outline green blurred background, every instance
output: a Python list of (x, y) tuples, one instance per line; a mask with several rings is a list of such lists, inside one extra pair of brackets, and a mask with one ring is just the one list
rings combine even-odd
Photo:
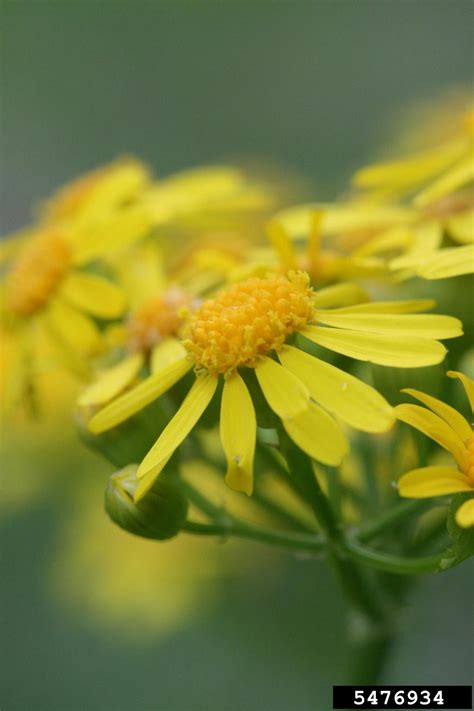
[[(119, 154), (134, 153), (148, 161), (160, 175), (201, 163), (258, 158), (309, 177), (316, 187), (316, 198), (335, 196), (357, 165), (389, 147), (384, 142), (392, 117), (405, 106), (472, 82), (472, 4), (470, 0), (278, 2), (3, 2), (1, 6), (1, 232), (12, 231), (28, 221), (32, 204), (62, 182)], [(37, 425), (17, 435), (3, 432), (1, 534), (2, 548), (0, 705), (3, 711), (302, 711), (330, 709), (331, 683), (343, 682), (343, 602), (324, 565), (246, 545), (181, 542), (162, 545), (134, 541), (107, 523), (101, 509), (101, 494), (109, 469), (74, 443), (72, 425), (65, 426), (60, 448)], [(471, 582), (467, 566), (422, 582), (403, 613), (400, 638), (383, 679), (387, 684), (469, 683), (472, 654), (468, 620)]]

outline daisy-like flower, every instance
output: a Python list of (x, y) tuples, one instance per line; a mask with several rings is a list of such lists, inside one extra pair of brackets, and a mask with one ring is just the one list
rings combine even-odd
[[(444, 214), (457, 214), (456, 205), (439, 204), (439, 201), (456, 192), (463, 188), (474, 179), (473, 149), (474, 123), (474, 109), (470, 108), (460, 119), (458, 131), (444, 141), (421, 153), (386, 162), (373, 164), (360, 169), (354, 174), (353, 181), (355, 186), (365, 191), (375, 191), (375, 196), (392, 196), (415, 192), (413, 202), (416, 207), (423, 208), (430, 206), (444, 209)], [(472, 198), (469, 203), (472, 209)]]
[(276, 198), (275, 191), (268, 185), (253, 180), (243, 171), (231, 166), (215, 165), (186, 170), (173, 174), (155, 182), (143, 193), (141, 203), (149, 211), (154, 225), (158, 227), (178, 227), (193, 234), (199, 231), (228, 228), (237, 225), (241, 227), (243, 222), (256, 220), (260, 224), (262, 217), (274, 206)]
[(93, 317), (113, 320), (125, 311), (126, 300), (122, 289), (103, 277), (83, 270), (84, 263), (74, 241), (56, 228), (45, 227), (23, 242), (16, 257), (9, 266), (2, 288), (2, 303), (0, 313), (0, 326), (9, 346), (5, 369), (9, 374), (6, 380), (15, 380), (15, 391), (14, 400), (18, 400), (30, 388), (35, 372), (42, 367), (37, 357), (36, 347), (39, 341), (49, 342), (52, 350), (62, 363), (76, 371), (83, 372), (85, 367), (84, 359), (98, 351), (101, 343), (100, 332)]
[(370, 432), (384, 432), (392, 426), (394, 419), (392, 408), (377, 391), (356, 378), (304, 351), (299, 342), (290, 343), (289, 339), (296, 335), (349, 357), (397, 367), (417, 367), (441, 362), (446, 350), (436, 339), (461, 335), (461, 323), (452, 317), (411, 313), (427, 305), (421, 302), (403, 302), (362, 304), (330, 309), (334, 304), (355, 302), (360, 298), (359, 289), (350, 284), (343, 284), (312, 292), (306, 272), (293, 272), (287, 276), (279, 275), (249, 279), (226, 288), (213, 299), (207, 300), (192, 314), (184, 343), (189, 355), (153, 375), (96, 414), (87, 425), (92, 433), (100, 433), (125, 420), (166, 391), (194, 366), (195, 380), (184, 401), (140, 465), (137, 475), (140, 481), (135, 494), (137, 501), (145, 495), (176, 449), (192, 430), (216, 393), (219, 381), (223, 380), (220, 421), (220, 434), (228, 465), (226, 480), (231, 488), (251, 494), (253, 487), (253, 463), (257, 429), (255, 409), (245, 378), (252, 370), (267, 402), (294, 443), (313, 458), (329, 465), (339, 465), (347, 450), (346, 438), (334, 415), (355, 428)]
[[(361, 248), (357, 256), (368, 256), (388, 252), (391, 259), (390, 268), (397, 272), (403, 269), (402, 276), (410, 276), (414, 274), (426, 279), (440, 279), (474, 272), (474, 108), (464, 115), (457, 133), (426, 152), (391, 162), (373, 165), (360, 169), (353, 178), (357, 187), (368, 191), (367, 197), (377, 200), (412, 193), (409, 206), (417, 212), (417, 217), (400, 228), (381, 232)], [(447, 235), (457, 246), (442, 248), (443, 235)], [(393, 250), (398, 252), (394, 259)]]
[(193, 301), (191, 296), (178, 287), (170, 287), (145, 300), (141, 305), (131, 312), (119, 333), (116, 327), (114, 337), (120, 339), (125, 357), (112, 367), (102, 370), (95, 381), (79, 396), (78, 405), (82, 408), (98, 408), (116, 397), (133, 383), (144, 366), (153, 374), (186, 356), (186, 351), (178, 337), (187, 313)]
[(42, 223), (53, 225), (89, 224), (100, 221), (104, 218), (135, 203), (150, 182), (150, 175), (148, 169), (138, 160), (134, 158), (121, 158), (111, 163), (100, 167), (87, 173), (61, 188), (49, 199), (41, 204), (39, 208), (39, 217)]
[[(474, 433), (472, 427), (463, 415), (449, 405), (427, 394), (411, 389), (404, 390), (427, 407), (410, 404), (401, 404), (395, 408), (398, 419), (422, 432), (450, 453), (454, 459), (456, 466), (427, 466), (407, 472), (399, 479), (398, 488), (401, 496), (411, 498), (421, 498), (434, 497), (462, 492), (470, 492), (474, 494)], [(474, 525), (474, 496), (463, 503), (456, 512), (455, 519), (459, 526), (466, 528)], [(461, 372), (449, 371), (448, 375), (453, 378), (459, 378), (463, 385), (473, 413), (474, 411), (474, 381)]]

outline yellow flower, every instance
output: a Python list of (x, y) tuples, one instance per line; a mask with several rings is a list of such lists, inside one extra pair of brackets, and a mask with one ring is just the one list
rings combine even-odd
[[(251, 494), (253, 487), (253, 463), (257, 429), (255, 409), (246, 381), (253, 372), (267, 402), (292, 440), (311, 457), (329, 465), (339, 465), (347, 450), (346, 438), (332, 414), (354, 427), (369, 432), (381, 432), (390, 428), (394, 419), (392, 409), (379, 393), (361, 381), (302, 350), (298, 342), (291, 344), (287, 340), (296, 334), (321, 346), (359, 360), (399, 367), (418, 367), (441, 362), (446, 350), (436, 339), (461, 335), (461, 323), (452, 317), (412, 313), (427, 306), (426, 301), (358, 304), (360, 289), (350, 284), (335, 285), (314, 293), (305, 272), (293, 272), (287, 277), (279, 275), (251, 279), (231, 286), (198, 308), (190, 319), (188, 337), (184, 343), (190, 355), (157, 372), (96, 414), (87, 425), (92, 433), (100, 433), (125, 420), (165, 392), (194, 366), (196, 378), (183, 403), (140, 465), (137, 475), (141, 480), (136, 493), (137, 500), (144, 496), (173, 453), (194, 427), (214, 396), (221, 378), (224, 382), (221, 401), (220, 434), (228, 465), (226, 480), (231, 488)], [(353, 305), (340, 308), (330, 308), (340, 303)]]
[[(409, 206), (417, 212), (417, 217), (404, 225), (380, 233), (367, 243), (357, 256), (366, 256), (389, 252), (390, 268), (396, 271), (403, 270), (399, 276), (406, 277), (414, 274), (427, 279), (441, 279), (474, 272), (474, 195), (472, 187), (474, 179), (474, 108), (462, 116), (457, 134), (438, 144), (428, 151), (395, 161), (365, 167), (356, 173), (353, 180), (357, 187), (367, 191), (364, 199), (378, 200), (414, 192)], [(459, 247), (440, 248), (444, 233)], [(393, 250), (399, 252), (393, 260)]]
[(159, 227), (168, 226), (178, 226), (190, 229), (195, 233), (202, 230), (219, 229), (237, 224), (241, 226), (243, 219), (248, 218), (252, 219), (268, 212), (274, 205), (275, 197), (269, 186), (250, 179), (243, 171), (231, 166), (217, 166), (200, 167), (175, 173), (152, 184), (142, 197), (141, 202), (151, 214), (154, 225)]
[(52, 197), (41, 205), (39, 211), (41, 221), (51, 225), (60, 223), (81, 222), (85, 223), (96, 222), (106, 215), (111, 214), (135, 202), (150, 181), (150, 176), (146, 167), (139, 160), (132, 158), (121, 158), (107, 165), (101, 167), (82, 176), (58, 190)]
[[(178, 337), (188, 310), (192, 303), (192, 298), (178, 287), (171, 287), (151, 297), (130, 313), (118, 336), (122, 341), (122, 347), (126, 356), (117, 364), (100, 372), (96, 380), (79, 396), (78, 405), (82, 408), (102, 406), (117, 396), (132, 384), (145, 365), (153, 374), (171, 364), (182, 359), (187, 353)], [(118, 328), (114, 327), (116, 335)]]
[(74, 241), (56, 228), (44, 228), (31, 235), (27, 241), (22, 241), (21, 249), (10, 265), (2, 287), (2, 300), (0, 316), (1, 329), (8, 345), (5, 367), (8, 380), (14, 380), (15, 392), (10, 402), (4, 403), (7, 409), (28, 389), (35, 372), (41, 369), (41, 357), (37, 355), (39, 341), (48, 343), (58, 359), (72, 370), (83, 373), (86, 366), (84, 359), (96, 352), (100, 345), (100, 333), (94, 318), (109, 319), (116, 318), (122, 314), (126, 305), (125, 295), (119, 287), (103, 277), (83, 270), (84, 263)]
[(422, 208), (436, 204), (438, 208), (444, 207), (438, 202), (463, 187), (473, 180), (474, 175), (473, 146), (472, 142), (474, 133), (474, 107), (460, 117), (459, 128), (454, 136), (448, 136), (444, 142), (438, 142), (429, 150), (395, 160), (366, 166), (356, 172), (353, 178), (355, 186), (364, 190), (377, 191), (379, 195), (399, 195), (421, 189), (415, 196), (413, 200), (415, 206)]
[[(433, 497), (460, 492), (474, 492), (474, 435), (472, 427), (462, 415), (449, 405), (431, 396), (416, 390), (404, 390), (430, 409), (410, 404), (403, 404), (395, 407), (397, 418), (422, 432), (450, 453), (454, 459), (457, 466), (430, 466), (412, 470), (404, 474), (398, 482), (400, 496), (411, 498)], [(463, 503), (456, 512), (456, 522), (462, 527), (474, 526), (474, 496)], [(474, 411), (474, 381), (460, 372), (449, 371), (448, 376), (460, 379), (464, 386), (472, 411)]]
[(402, 207), (375, 204), (361, 201), (334, 203), (311, 204), (296, 206), (277, 213), (267, 228), (268, 235), (283, 270), (302, 269), (309, 273), (313, 281), (321, 283), (345, 280), (355, 277), (387, 277), (389, 273), (385, 260), (380, 258), (390, 245), (370, 250), (365, 249), (365, 243), (372, 244), (374, 236), (410, 223), (413, 219), (415, 213)]

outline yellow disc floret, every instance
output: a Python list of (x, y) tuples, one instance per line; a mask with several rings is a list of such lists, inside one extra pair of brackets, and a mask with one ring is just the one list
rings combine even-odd
[(206, 302), (194, 313), (189, 325), (189, 339), (184, 343), (195, 359), (197, 368), (216, 374), (229, 372), (240, 366), (255, 367), (259, 357), (280, 348), (289, 335), (304, 328), (313, 316), (312, 290), (309, 285), (309, 276), (303, 272), (295, 272), (288, 276), (276, 275), (265, 278), (252, 278), (232, 286), (213, 299)]
[(168, 337), (176, 335), (183, 322), (183, 315), (186, 309), (190, 304), (190, 297), (177, 288), (173, 288), (148, 300), (130, 316), (127, 326), (128, 346), (131, 351), (147, 351), (162, 340)]
[(58, 285), (69, 266), (71, 257), (68, 243), (58, 234), (54, 232), (42, 232), (33, 238), (25, 247), (17, 259), (7, 277), (7, 289), (6, 296), (7, 306), (15, 313), (22, 316), (30, 315), (41, 308)]

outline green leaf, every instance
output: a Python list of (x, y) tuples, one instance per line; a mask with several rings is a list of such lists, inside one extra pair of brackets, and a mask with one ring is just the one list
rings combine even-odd
[(447, 569), (459, 564), (474, 554), (474, 528), (465, 529), (458, 526), (455, 520), (455, 516), (456, 512), (463, 502), (470, 498), (470, 493), (460, 493), (453, 496), (448, 516), (447, 525), (449, 535), (452, 541), (452, 546), (446, 551), (446, 555), (441, 564), (441, 569)]

